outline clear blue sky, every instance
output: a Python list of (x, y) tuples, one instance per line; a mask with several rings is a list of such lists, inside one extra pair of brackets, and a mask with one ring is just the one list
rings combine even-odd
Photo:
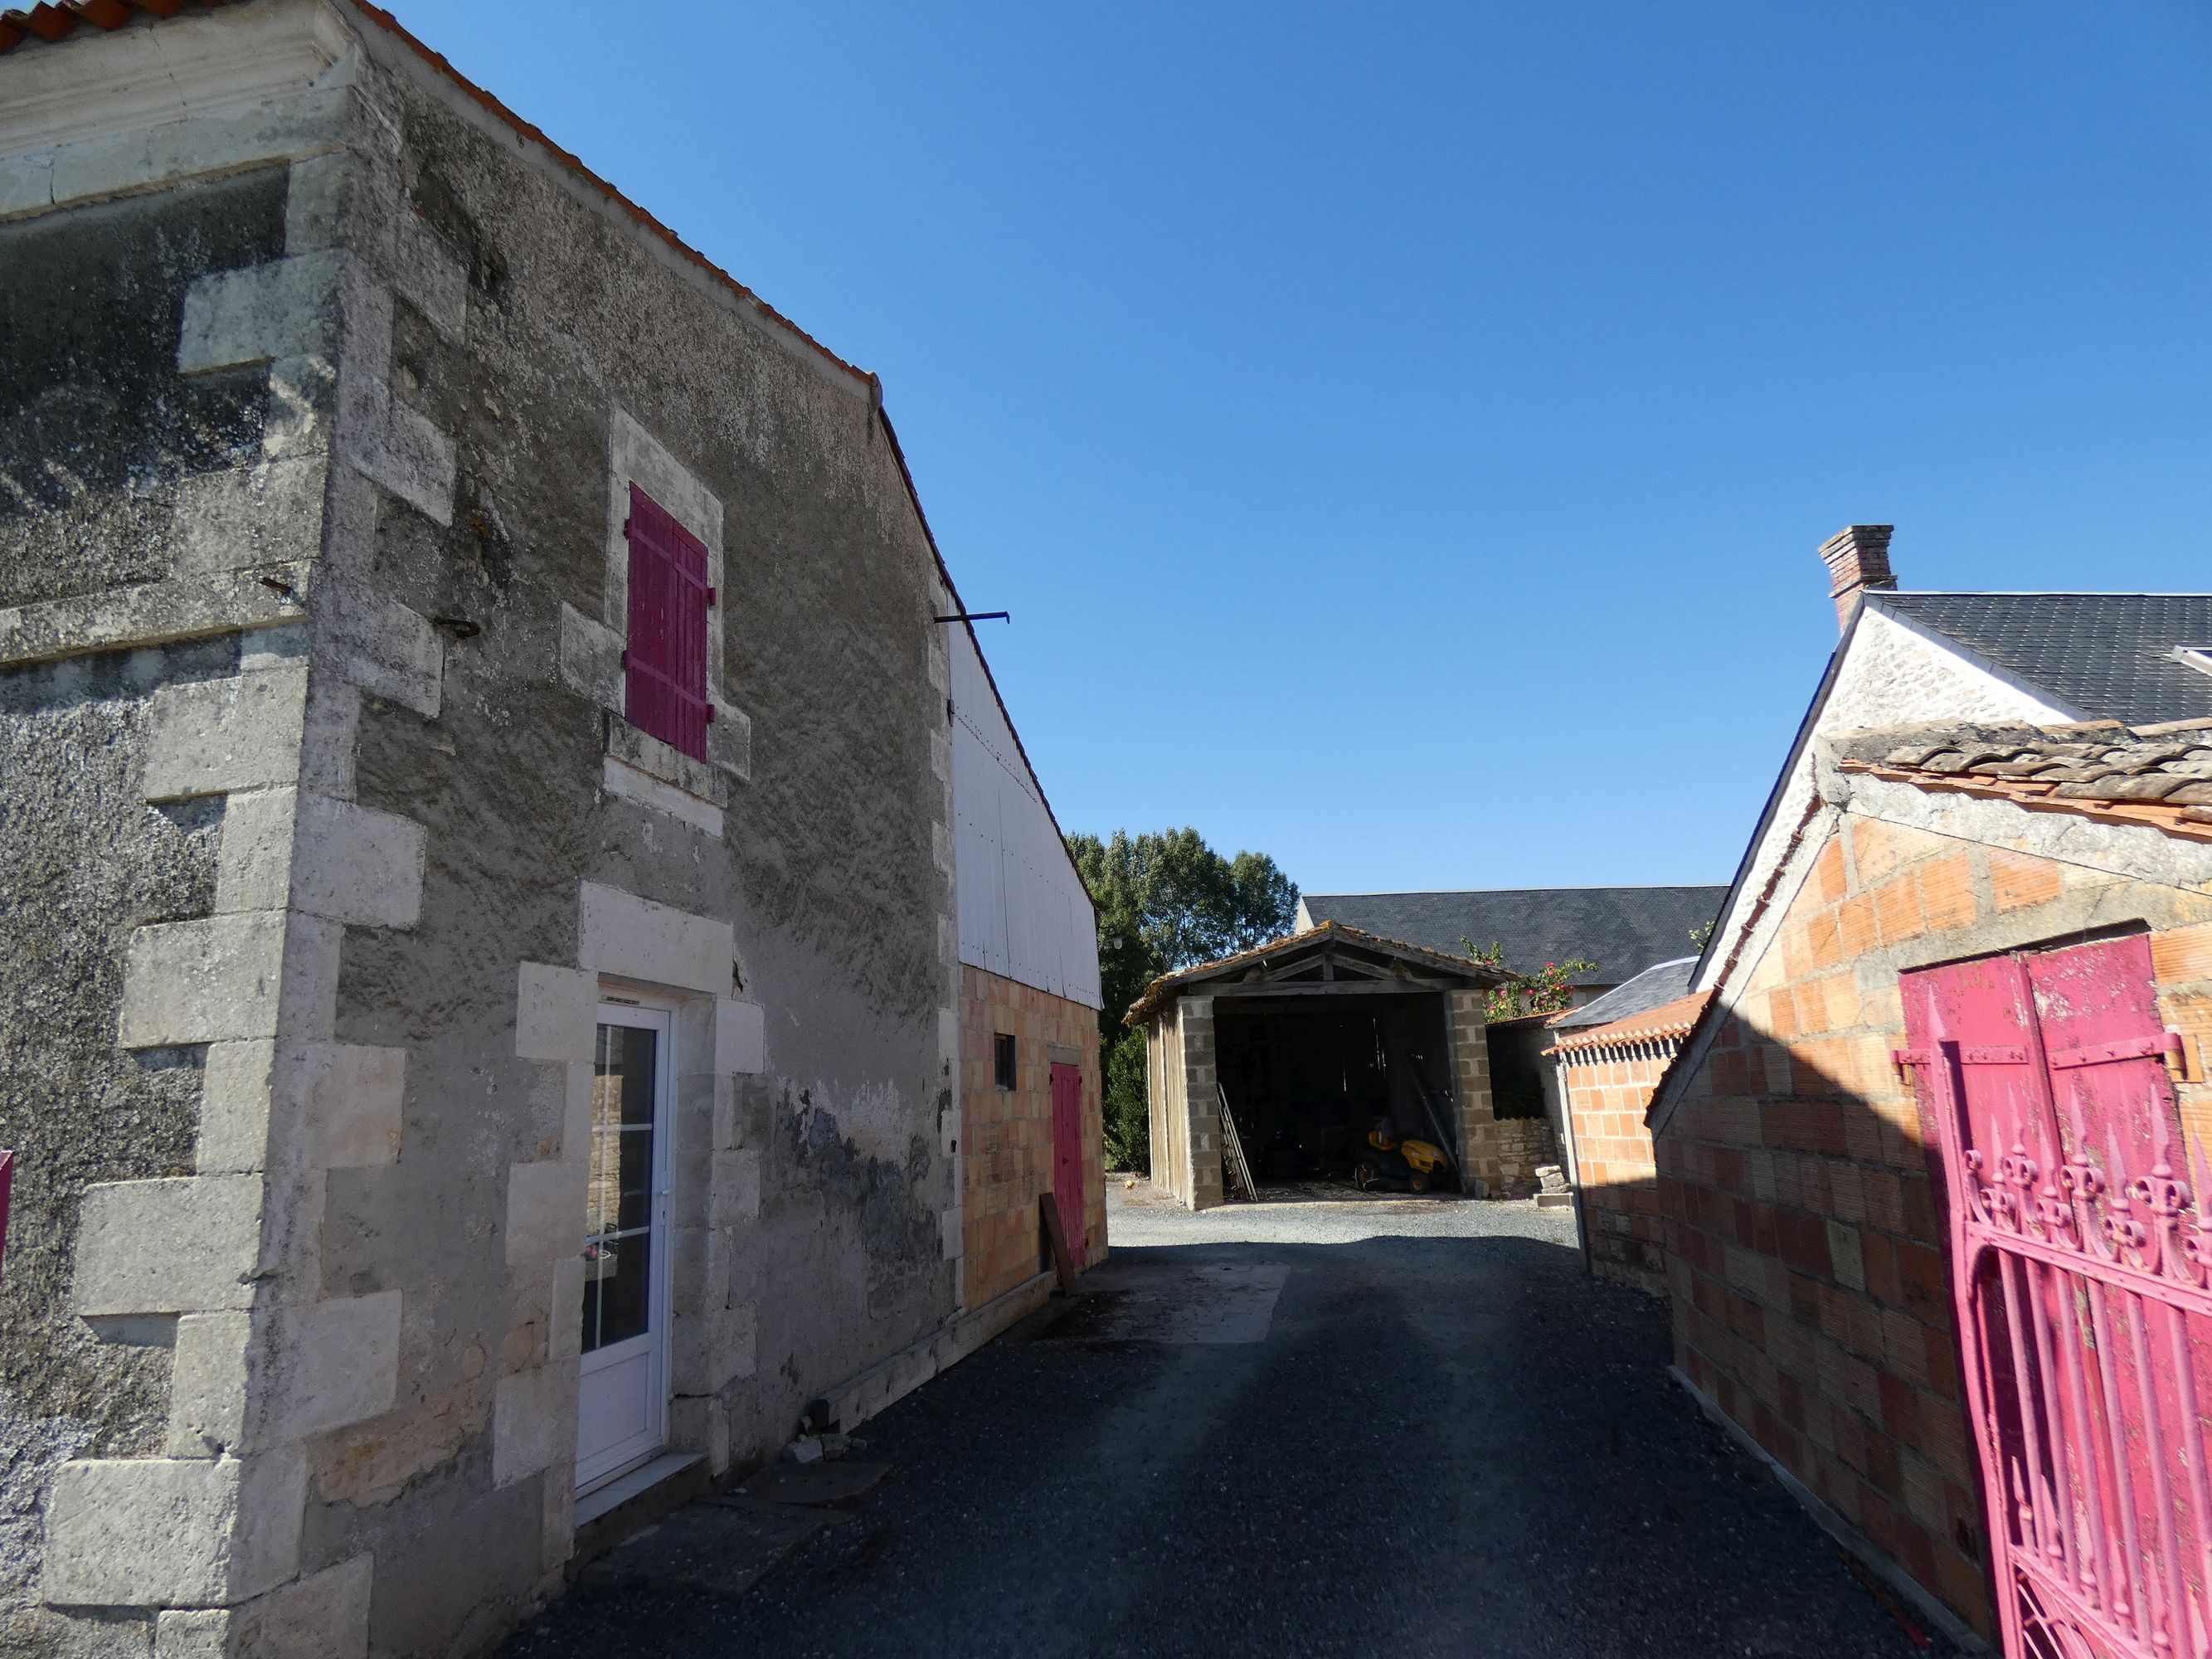
[(422, 39), (842, 356), (878, 373), (939, 538), (970, 605), (1014, 611), (982, 636), (1025, 742), (1067, 830), (1194, 824), (1219, 848), (1267, 850), (1308, 890), (1724, 880), (1732, 871), (1834, 636), (1816, 544), (1846, 521), (1891, 521), (1905, 587), (2212, 588), (2212, 9), (2185, 0), (1905, 3), (1002, 4), (396, 4)]

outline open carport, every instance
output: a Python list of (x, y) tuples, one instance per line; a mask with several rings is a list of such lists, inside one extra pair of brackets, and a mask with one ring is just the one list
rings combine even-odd
[(1531, 1172), (1512, 1166), (1492, 1109), (1485, 1005), (1486, 994), (1507, 977), (1488, 965), (1333, 923), (1154, 981), (1128, 1015), (1147, 1032), (1153, 1183), (1193, 1210), (1223, 1202), (1224, 1101), (1254, 1175), (1261, 1182), (1349, 1178), (1358, 1150), (1371, 1128), (1386, 1122), (1393, 1137), (1431, 1141), (1445, 1147), (1467, 1191), (1494, 1190)]

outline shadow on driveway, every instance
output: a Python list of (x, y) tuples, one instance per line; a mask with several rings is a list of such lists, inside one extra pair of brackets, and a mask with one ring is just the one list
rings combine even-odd
[(1917, 1653), (1787, 1497), (1732, 1447), (1667, 1379), (1666, 1312), (1656, 1302), (1588, 1279), (1571, 1246), (1523, 1236), (1377, 1237), (1342, 1243), (1122, 1245), (1084, 1287), (864, 1426), (867, 1458), (896, 1466), (856, 1514), (815, 1534), (742, 1599), (580, 1589), (509, 1644), (509, 1659), (623, 1656), (1464, 1655), (1866, 1659)]

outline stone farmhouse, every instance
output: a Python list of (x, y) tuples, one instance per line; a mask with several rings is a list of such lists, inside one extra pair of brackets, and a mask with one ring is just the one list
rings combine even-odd
[(0, 1650), (77, 1654), (407, 1656), (487, 1649), (651, 1495), (750, 1468), (808, 1426), (847, 1426), (985, 1341), (1045, 1295), (1040, 1200), (1049, 1198), (1079, 1262), (1104, 1253), (1094, 916), (925, 520), (874, 378), (834, 356), (413, 40), (379, 9), (349, 0), (138, 1), (6, 12), (0, 38), (0, 1141), (15, 1162), (0, 1271)]
[[(2187, 1389), (2212, 1320), (2198, 1200), (2208, 1175), (2197, 1147), (2212, 1107), (2202, 1046), (2212, 1004), (2212, 674), (2197, 660), (2212, 595), (1910, 594), (1890, 591), (1886, 526), (1853, 526), (1826, 547), (1845, 632), (1704, 956), (1679, 1000), (1559, 1037), (1584, 1162), (1580, 1210), (1595, 1267), (1640, 1283), (1665, 1272), (1680, 1379), (1931, 1626), (2019, 1651), (2179, 1650), (2204, 1623), (2196, 1562), (2212, 1530), (2203, 1431)], [(1646, 1158), (1631, 1113), (1648, 1100)]]

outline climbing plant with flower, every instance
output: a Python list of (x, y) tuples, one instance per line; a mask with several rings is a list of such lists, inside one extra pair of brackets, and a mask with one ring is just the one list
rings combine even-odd
[(1509, 975), (1508, 981), (1488, 993), (1486, 1018), (1492, 1023), (1532, 1014), (1548, 1014), (1564, 1012), (1571, 1005), (1572, 985), (1576, 975), (1595, 970), (1596, 963), (1579, 958), (1546, 963), (1534, 973), (1524, 975), (1504, 967), (1502, 945), (1494, 941), (1486, 947), (1478, 947), (1463, 935), (1460, 940), (1468, 958)]

